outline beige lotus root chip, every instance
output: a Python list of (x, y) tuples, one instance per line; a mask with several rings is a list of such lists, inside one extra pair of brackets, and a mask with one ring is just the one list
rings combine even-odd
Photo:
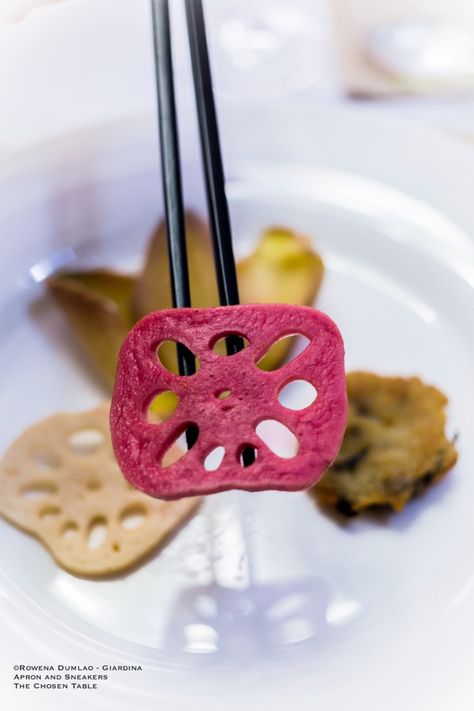
[[(105, 403), (94, 410), (75, 414), (58, 413), (30, 427), (9, 447), (0, 464), (0, 512), (6, 519), (35, 536), (46, 545), (58, 563), (70, 572), (88, 576), (96, 576), (118, 572), (132, 566), (158, 545), (194, 511), (200, 500), (195, 498), (169, 502), (152, 498), (134, 489), (124, 478), (115, 460), (109, 434), (109, 404)], [(175, 457), (181, 453), (176, 447)]]

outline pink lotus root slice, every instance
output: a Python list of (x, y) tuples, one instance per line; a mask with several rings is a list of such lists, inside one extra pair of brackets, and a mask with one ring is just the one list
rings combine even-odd
[[(111, 429), (113, 445), (119, 466), (131, 484), (152, 496), (169, 500), (236, 489), (258, 491), (271, 489), (289, 491), (304, 489), (315, 484), (334, 460), (341, 445), (347, 418), (347, 401), (344, 366), (344, 345), (338, 329), (327, 315), (308, 307), (277, 304), (191, 309), (171, 309), (152, 313), (140, 321), (127, 336), (120, 353), (111, 410)], [(192, 376), (179, 376), (167, 370), (160, 362), (157, 351), (161, 343), (170, 340), (184, 344), (200, 360), (200, 368)], [(306, 348), (290, 362), (271, 372), (262, 371), (257, 364), (275, 342), (291, 334), (299, 334), (310, 340)], [(274, 420), (286, 426), (298, 440), (298, 452), (286, 460), (274, 453), (256, 433), (256, 427), (264, 420)], [(312, 404), (299, 411), (288, 410), (278, 400), (280, 389), (293, 380), (305, 380), (315, 387), (318, 395)], [(180, 400), (175, 412), (165, 422), (151, 422), (147, 415), (150, 403), (156, 395), (168, 391), (174, 392)], [(171, 445), (192, 425), (199, 427), (197, 442), (179, 460), (169, 466), (163, 465), (163, 458)], [(248, 346), (232, 356), (220, 355), (212, 350), (216, 342), (228, 334), (238, 334), (248, 339)], [(208, 471), (204, 465), (208, 453), (219, 447), (225, 448), (224, 457), (215, 471)], [(245, 466), (241, 461), (243, 448), (253, 448), (256, 456), (252, 464)], [(230, 390), (230, 395), (222, 399), (218, 394)]]

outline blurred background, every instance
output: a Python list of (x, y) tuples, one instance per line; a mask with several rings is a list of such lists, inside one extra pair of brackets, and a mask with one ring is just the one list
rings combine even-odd
[[(262, 0), (207, 0), (205, 5), (216, 92), (220, 110), (230, 110), (236, 105), (251, 112), (265, 107), (277, 112), (283, 107), (307, 109), (350, 107), (355, 111), (383, 114), (436, 126), (469, 140), (474, 138), (474, 3), (470, 0)], [(155, 107), (149, 0), (0, 0), (0, 156), (85, 126), (153, 112)], [(182, 122), (193, 110), (182, 2), (171, 0), (175, 40), (175, 62)]]

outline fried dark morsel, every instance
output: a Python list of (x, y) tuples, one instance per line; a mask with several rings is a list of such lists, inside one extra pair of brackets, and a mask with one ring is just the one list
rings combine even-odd
[(365, 509), (375, 507), (389, 507), (399, 512), (411, 498), (419, 494), (430, 484), (439, 480), (457, 461), (457, 453), (453, 444), (445, 435), (445, 407), (448, 399), (436, 388), (425, 384), (418, 378), (384, 377), (366, 372), (352, 372), (347, 375), (349, 406), (348, 424), (341, 449), (334, 463), (320, 482), (311, 491), (321, 505), (335, 508), (342, 514), (353, 515)]

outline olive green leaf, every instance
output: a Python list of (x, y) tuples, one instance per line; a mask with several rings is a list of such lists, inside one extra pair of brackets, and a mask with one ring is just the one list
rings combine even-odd
[[(138, 277), (133, 296), (133, 307), (137, 317), (140, 318), (150, 312), (172, 307), (170, 275), (166, 226), (162, 221), (151, 236), (143, 271)], [(191, 292), (191, 301), (194, 307), (209, 307), (216, 306), (219, 302), (216, 281), (214, 274), (212, 245), (207, 225), (201, 218), (191, 212), (187, 212), (185, 218), (186, 241), (187, 245), (189, 277)]]
[(131, 297), (136, 281), (134, 277), (103, 269), (81, 272), (67, 272), (51, 278), (47, 282), (48, 290), (65, 315), (82, 346), (98, 369), (107, 385), (112, 389), (114, 381), (116, 366), (119, 350), (124, 338), (132, 327), (135, 320), (131, 307)]
[[(137, 280), (133, 296), (133, 309), (138, 319), (150, 312), (172, 307), (170, 274), (166, 224), (162, 221), (151, 236), (143, 271)], [(219, 304), (217, 286), (213, 266), (214, 262), (211, 239), (207, 225), (200, 217), (191, 212), (186, 212), (185, 223), (189, 277), (191, 293), (191, 302), (194, 307), (211, 307)], [(165, 366), (173, 372), (177, 372), (177, 360), (176, 349), (171, 342), (166, 342), (160, 350), (160, 357)]]

